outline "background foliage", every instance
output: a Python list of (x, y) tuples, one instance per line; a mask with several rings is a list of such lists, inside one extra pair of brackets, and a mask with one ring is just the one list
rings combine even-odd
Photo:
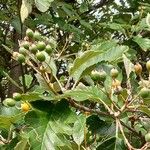
[[(150, 97), (150, 73), (146, 68), (146, 63), (150, 57), (150, 14), (150, 0), (121, 0), (117, 1), (111, 0), (31, 0), (0, 0), (0, 7), (1, 11), (0, 16), (0, 96), (1, 100), (0, 115), (0, 148), (6, 150), (24, 150), (28, 149), (39, 150), (43, 150), (47, 149), (54, 150), (83, 150), (116, 150), (137, 149), (146, 150), (150, 145), (145, 135), (149, 135), (150, 113), (149, 105)], [(25, 53), (25, 59), (24, 63), (18, 63), (18, 53), (24, 41), (28, 41), (30, 45), (39, 43), (34, 39), (28, 39), (26, 32), (28, 28), (32, 29), (34, 33), (40, 33), (40, 40), (50, 45), (52, 49), (51, 53), (42, 52), (46, 60), (40, 62), (35, 55), (28, 50)], [(4, 99), (13, 97), (16, 92), (21, 93), (21, 101), (17, 101), (14, 107), (7, 107)], [(118, 69), (118, 75), (116, 78), (112, 77), (111, 72), (112, 68)], [(142, 71), (137, 73), (134, 65), (138, 62), (142, 67)], [(140, 94), (144, 87), (149, 92), (145, 97)], [(23, 104), (27, 105), (23, 110)]]

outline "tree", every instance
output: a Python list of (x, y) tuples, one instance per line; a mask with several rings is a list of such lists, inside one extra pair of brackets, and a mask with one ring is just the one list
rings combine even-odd
[(53, 150), (62, 149), (68, 150), (93, 149), (99, 150), (108, 149), (122, 150), (127, 149), (133, 150), (138, 149), (145, 150), (150, 147), (149, 119), (150, 113), (149, 107), (150, 93), (150, 63), (149, 59), (150, 41), (149, 37), (150, 23), (150, 17), (149, 13), (150, 5), (145, 1), (121, 1), (105, 0), (97, 1), (41, 0), (23, 0), (21, 1), (8, 0), (6, 1), (1, 1), (0, 8), (2, 13), (0, 16), (2, 21), (0, 23), (1, 33), (0, 43), (1, 41), (1, 74), (0, 79), (1, 107), (0, 111), (1, 149), (37, 149), (42, 150), (49, 149)]

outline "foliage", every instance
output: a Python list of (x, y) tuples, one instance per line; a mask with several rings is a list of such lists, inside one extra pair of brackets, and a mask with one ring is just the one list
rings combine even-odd
[(100, 0), (102, 1), (72, 0), (8, 0), (0, 1), (0, 7), (1, 11), (0, 18), (0, 94), (1, 101), (0, 114), (0, 149), (9, 150), (9, 149), (22, 150), (30, 149), (37, 150), (43, 150), (47, 149), (56, 150), (62, 149), (67, 150), (124, 150), (128, 149), (133, 150), (139, 149), (144, 150), (150, 148), (150, 117), (150, 111), (149, 107), (150, 101), (150, 60), (150, 35), (150, 6), (148, 2), (140, 0), (127, 1)]

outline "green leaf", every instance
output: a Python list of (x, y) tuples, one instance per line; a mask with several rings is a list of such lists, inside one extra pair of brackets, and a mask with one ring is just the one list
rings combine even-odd
[(11, 23), (11, 24), (20, 35), (21, 33), (21, 25), (19, 17), (17, 17), (15, 16)]
[[(32, 82), (33, 78), (31, 75), (26, 74), (24, 75), (25, 79), (25, 85), (29, 88)], [(22, 81), (22, 75), (20, 78), (21, 83), (23, 84)]]
[(15, 145), (14, 150), (25, 150), (29, 148), (28, 138), (24, 138), (26, 137), (22, 138), (20, 142), (18, 142), (16, 146)]
[(42, 12), (44, 12), (48, 10), (51, 4), (51, 2), (55, 1), (53, 0), (35, 0), (35, 4), (38, 10)]
[(36, 76), (38, 83), (39, 83), (41, 87), (44, 87), (42, 88), (46, 91), (49, 91), (50, 89), (48, 85), (48, 84), (41, 75), (37, 73), (37, 74), (34, 75)]
[(88, 7), (87, 3), (84, 1), (81, 5), (79, 9), (81, 13), (83, 13), (89, 10)]
[(146, 114), (150, 117), (150, 109), (146, 106), (142, 105), (144, 106), (140, 105), (142, 106), (138, 107), (140, 111)]
[(126, 150), (126, 148), (124, 144), (122, 139), (114, 137), (112, 137), (108, 139), (101, 143), (96, 149), (97, 150)]
[(86, 126), (86, 117), (83, 115), (79, 115), (77, 120), (74, 124), (73, 131), (73, 138), (76, 143), (78, 144), (76, 145), (81, 145), (82, 141), (83, 143), (84, 137), (84, 133)]
[(18, 114), (10, 116), (6, 116), (0, 115), (0, 128), (2, 129), (3, 128), (8, 130), (12, 124), (13, 123), (14, 123), (23, 118), (24, 114), (18, 113)]
[(119, 46), (115, 47), (102, 53), (97, 51), (86, 51), (81, 57), (77, 58), (76, 59), (74, 62), (73, 66), (70, 70), (70, 76), (72, 76), (73, 77), (75, 81), (77, 81), (81, 78), (80, 77), (85, 69), (93, 65), (103, 61), (114, 62), (118, 61), (121, 57), (122, 59), (122, 54), (126, 52), (128, 49), (128, 47), (126, 46)]
[(90, 25), (91, 24), (83, 20), (80, 20), (81, 25), (82, 25), (87, 28), (91, 30), (92, 28), (92, 26)]
[(136, 38), (135, 36), (133, 40), (140, 46), (143, 51), (146, 51), (150, 49), (150, 39), (146, 38), (142, 38), (141, 36), (136, 36)]
[(31, 12), (32, 10), (32, 5), (33, 1), (31, 0), (22, 0), (22, 5), (21, 6), (20, 13), (22, 24)]
[(43, 94), (36, 92), (29, 92), (21, 95), (21, 100), (24, 101), (33, 102), (31, 101), (43, 100), (44, 102), (44, 100), (48, 101), (55, 100), (55, 99), (54, 95), (50, 95), (50, 94), (46, 96), (43, 95)]
[(107, 25), (110, 27), (108, 28), (115, 30), (120, 31), (125, 34), (125, 30), (121, 24), (115, 23), (111, 23)]
[(101, 102), (103, 101), (109, 104), (110, 102), (109, 98), (107, 96), (103, 90), (96, 86), (95, 87), (93, 86), (89, 87), (85, 87), (84, 89), (80, 89), (80, 88), (65, 92), (65, 94), (61, 97), (65, 96), (63, 97), (70, 97), (75, 100), (77, 101), (81, 101), (90, 100), (96, 102)]
[(64, 148), (62, 147), (66, 147), (66, 149), (71, 149), (71, 143), (68, 137), (68, 135), (71, 135), (72, 133), (72, 127), (69, 125), (75, 122), (76, 118), (76, 114), (74, 113), (70, 110), (67, 102), (62, 101), (58, 103), (55, 106), (53, 105), (48, 106), (48, 105), (45, 106), (48, 111), (34, 111), (30, 112), (27, 114), (25, 119), (27, 124), (31, 124), (29, 125), (33, 128), (29, 133), (29, 140), (31, 147), (32, 150), (42, 149), (42, 150), (51, 148), (51, 150), (62, 149)]

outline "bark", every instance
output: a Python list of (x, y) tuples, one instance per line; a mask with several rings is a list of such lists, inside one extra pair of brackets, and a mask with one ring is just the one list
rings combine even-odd
[[(11, 60), (10, 69), (11, 67), (10, 72), (9, 74), (12, 79), (19, 84), (20, 84), (19, 80), (19, 76), (20, 77), (22, 73), (21, 72), (21, 67), (19, 63), (18, 65), (18, 62), (14, 60)], [(18, 51), (19, 48), (18, 43), (19, 38), (20, 40), (20, 35), (14, 30), (13, 36), (14, 50), (14, 51)], [(8, 96), (11, 97), (14, 92), (20, 92), (20, 89), (14, 85), (10, 82), (9, 81), (8, 90)]]

